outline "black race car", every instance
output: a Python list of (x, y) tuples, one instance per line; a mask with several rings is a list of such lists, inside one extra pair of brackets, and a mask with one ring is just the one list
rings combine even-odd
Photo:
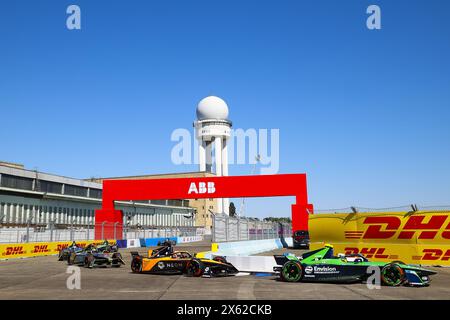
[(150, 251), (148, 257), (143, 257), (137, 252), (132, 252), (131, 270), (135, 273), (169, 274), (185, 274), (189, 276), (199, 277), (202, 276), (229, 276), (238, 273), (238, 271), (232, 264), (227, 262), (225, 258), (219, 256), (212, 259), (197, 258), (189, 253), (184, 251), (174, 251), (172, 246), (164, 246)]
[(118, 267), (125, 264), (120, 253), (119, 253), (116, 245), (110, 245), (107, 241), (98, 247), (93, 244), (88, 245), (83, 251), (79, 252), (72, 252), (68, 259), (68, 265), (77, 265), (84, 266), (90, 268), (101, 266), (105, 266)]
[(71, 253), (78, 253), (83, 251), (85, 249), (82, 247), (77, 245), (75, 241), (73, 241), (73, 243), (69, 246), (59, 251), (58, 257), (58, 261), (67, 261)]

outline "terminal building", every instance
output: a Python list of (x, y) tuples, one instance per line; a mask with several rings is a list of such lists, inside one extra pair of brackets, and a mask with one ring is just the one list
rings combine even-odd
[[(23, 165), (5, 162), (0, 162), (0, 223), (1, 227), (47, 226), (51, 223), (57, 228), (67, 226), (89, 227), (95, 224), (94, 216), (95, 210), (101, 208), (102, 194), (102, 184), (96, 181), (77, 179), (25, 169)], [(189, 206), (189, 202), (184, 200), (168, 200), (164, 201), (117, 202), (116, 207), (124, 212), (124, 225), (137, 226), (160, 226), (164, 227), (181, 226), (195, 226), (196, 209)]]

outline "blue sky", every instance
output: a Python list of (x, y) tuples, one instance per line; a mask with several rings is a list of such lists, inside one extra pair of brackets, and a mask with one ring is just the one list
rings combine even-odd
[[(110, 176), (192, 171), (196, 166), (175, 166), (170, 160), (172, 130), (179, 128), (191, 128), (196, 105), (202, 97), (212, 94), (221, 96), (228, 102), (234, 126), (240, 128), (280, 128), (280, 173), (307, 172), (310, 200), (317, 208), (366, 207), (386, 207), (415, 203), (425, 205), (450, 205), (450, 27), (448, 23), (449, 1), (420, 1), (324, 1), (191, 0), (165, 1), (24, 1), (1, 1), (0, 8), (0, 159), (23, 163), (29, 168), (75, 177)], [(286, 198), (248, 199), (246, 213), (253, 216), (288, 216), (291, 199)], [(82, 31), (69, 31), (66, 27), (66, 7), (71, 4), (79, 5), (82, 12)], [(366, 8), (371, 4), (379, 4), (382, 12), (382, 30), (371, 31), (366, 28)], [(251, 165), (230, 167), (230, 174), (251, 174)]]

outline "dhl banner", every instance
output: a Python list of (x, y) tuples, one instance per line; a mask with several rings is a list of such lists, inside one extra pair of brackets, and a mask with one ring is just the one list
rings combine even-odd
[(311, 249), (316, 249), (327, 243), (334, 245), (335, 253), (360, 253), (375, 261), (387, 261), (398, 260), (408, 263), (427, 265), (450, 265), (450, 211), (424, 212), (418, 211), (413, 212), (365, 213), (339, 214), (320, 214), (310, 215), (309, 228), (311, 243)]
[[(63, 242), (46, 242), (26, 243), (4, 244), (0, 244), (0, 260), (4, 259), (19, 258), (34, 257), (39, 256), (54, 255), (58, 254), (60, 250), (68, 247), (73, 241), (65, 241)], [(85, 241), (76, 241), (77, 245), (84, 247), (92, 243), (98, 245), (103, 243), (103, 240), (89, 240)], [(115, 244), (115, 240), (108, 240), (111, 244)]]

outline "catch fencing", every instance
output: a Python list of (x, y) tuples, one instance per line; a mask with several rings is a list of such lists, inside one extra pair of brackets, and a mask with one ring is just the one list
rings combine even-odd
[(249, 240), (253, 240), (274, 239), (282, 237), (292, 237), (292, 227), (290, 223), (285, 223), (265, 221), (261, 221), (254, 218), (232, 217), (225, 215), (217, 215), (213, 215), (212, 236), (212, 242), (219, 242), (240, 241)]
[(416, 211), (410, 210), (395, 212), (366, 212), (362, 213), (356, 212), (350, 213), (314, 214), (309, 217), (310, 248), (314, 250), (322, 247), (326, 244), (333, 244), (335, 253), (354, 254), (362, 254), (375, 261), (387, 262), (397, 260), (412, 264), (435, 265), (450, 265), (450, 210), (432, 210)]
[(359, 213), (373, 213), (396, 212), (413, 212), (420, 211), (425, 212), (446, 211), (450, 211), (450, 205), (427, 206), (423, 206), (414, 204), (409, 204), (411, 205), (406, 205), (394, 207), (382, 208), (377, 208), (355, 207), (357, 206), (351, 207), (342, 208), (334, 209), (314, 209), (314, 214), (331, 214), (336, 213), (336, 214)]
[(0, 227), (0, 243), (19, 243), (42, 242), (65, 241), (94, 240), (96, 226), (101, 230), (101, 234), (106, 234), (106, 230), (112, 230), (113, 238), (118, 239), (158, 238), (161, 237), (167, 238), (172, 237), (187, 237), (204, 235), (204, 228), (200, 227), (184, 226), (154, 226), (126, 225), (102, 223), (97, 225), (87, 225), (83, 226), (75, 225), (63, 225), (51, 223), (47, 225), (31, 225), (15, 227)]

